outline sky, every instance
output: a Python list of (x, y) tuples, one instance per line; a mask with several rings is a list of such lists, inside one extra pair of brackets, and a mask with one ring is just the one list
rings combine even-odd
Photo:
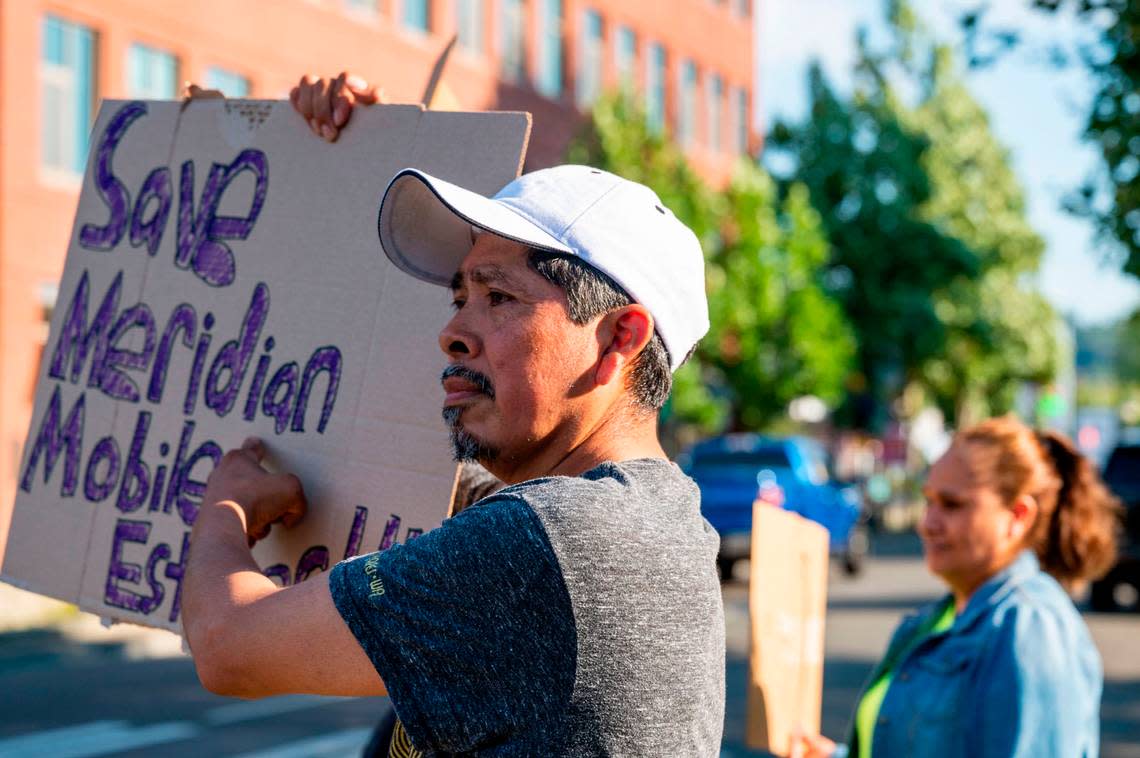
[[(1110, 249), (1095, 241), (1091, 223), (1064, 212), (1060, 200), (1098, 165), (1095, 149), (1079, 139), (1095, 82), (1079, 64), (1060, 70), (1034, 63), (1022, 54), (1011, 54), (992, 67), (966, 73), (966, 84), (989, 113), (994, 134), (1008, 150), (1027, 197), (1029, 221), (1046, 241), (1046, 252), (1035, 284), (1060, 312), (1071, 315), (1082, 325), (1102, 324), (1127, 315), (1140, 305), (1140, 280), (1120, 274), (1118, 266), (1103, 262)], [(848, 92), (855, 55), (855, 32), (860, 25), (882, 28), (882, 0), (757, 0), (757, 120), (767, 129), (776, 117), (799, 119), (807, 106), (806, 69), (811, 59), (819, 59), (833, 87)], [(1057, 18), (1029, 9), (1029, 0), (992, 0), (989, 22), (1017, 27), (1030, 42), (1053, 40), (1064, 34), (1070, 40), (1093, 38), (1094, 31), (1065, 18)], [(915, 0), (912, 5), (939, 37), (953, 41), (960, 13), (979, 4), (962, 0)]]

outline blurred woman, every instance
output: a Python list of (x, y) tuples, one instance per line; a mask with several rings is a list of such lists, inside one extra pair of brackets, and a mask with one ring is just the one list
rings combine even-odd
[(1119, 505), (1103, 485), (1092, 466), (1065, 437), (1054, 432), (1037, 432), (1009, 416), (989, 420), (958, 433), (947, 453), (932, 468), (924, 491), (928, 506), (919, 528), (927, 567), (947, 585), (950, 594), (902, 621), (858, 702), (847, 745), (839, 745), (821, 736), (802, 736), (792, 754), (806, 757), (977, 756), (1024, 756), (1070, 758), (1098, 755), (1099, 707), (1103, 679), (1100, 658), (1068, 593), (1108, 570), (1115, 557)]

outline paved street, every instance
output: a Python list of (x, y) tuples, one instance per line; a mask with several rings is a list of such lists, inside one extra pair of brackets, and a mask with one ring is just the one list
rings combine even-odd
[[(166, 633), (125, 634), (84, 627), (82, 634), (69, 627), (66, 633), (44, 630), (0, 634), (0, 692), (4, 693), (0, 721), (0, 756), (52, 755), (58, 758), (117, 754), (139, 756), (255, 755), (276, 758), (353, 755), (360, 750), (383, 700), (292, 697), (246, 702), (212, 696), (199, 687), (190, 664)], [(901, 614), (939, 593), (939, 585), (924, 572), (909, 543), (897, 539), (879, 550), (898, 554), (874, 557), (857, 581), (832, 572), (827, 623), (823, 733), (841, 738), (859, 689)], [(1107, 679), (1103, 710), (1104, 756), (1140, 758), (1140, 616), (1090, 614), (1086, 617), (1105, 660)], [(745, 683), (749, 634), (746, 584), (737, 581), (725, 587), (728, 628), (728, 710), (726, 715), (725, 758), (754, 755), (743, 748)]]

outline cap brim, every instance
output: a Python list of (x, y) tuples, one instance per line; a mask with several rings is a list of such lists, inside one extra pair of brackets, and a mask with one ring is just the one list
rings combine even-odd
[(541, 228), (503, 204), (415, 169), (404, 169), (393, 178), (385, 192), (379, 209), (378, 228), (381, 247), (393, 264), (410, 275), (433, 284), (449, 286), (462, 261), (473, 245), (472, 226), (529, 246), (572, 255), (574, 251)]

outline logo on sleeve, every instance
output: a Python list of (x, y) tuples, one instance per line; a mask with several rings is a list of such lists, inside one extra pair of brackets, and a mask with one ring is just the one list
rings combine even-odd
[(366, 559), (364, 565), (364, 572), (369, 580), (369, 599), (374, 600), (385, 594), (385, 589), (381, 578), (378, 572), (379, 554), (373, 554)]

